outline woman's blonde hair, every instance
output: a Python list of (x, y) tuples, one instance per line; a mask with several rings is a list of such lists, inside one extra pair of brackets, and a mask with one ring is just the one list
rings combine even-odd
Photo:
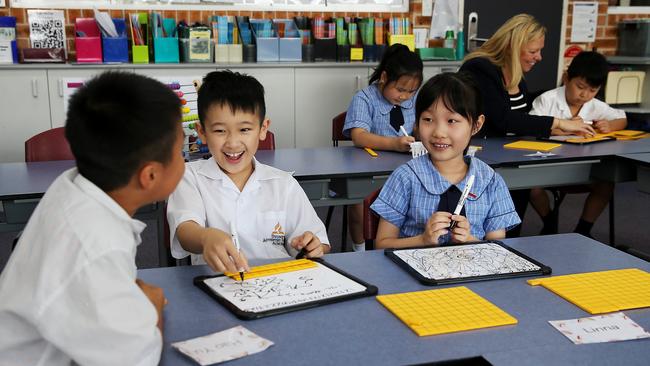
[(517, 86), (523, 77), (523, 73), (520, 60), (520, 53), (523, 47), (530, 42), (536, 40), (545, 35), (547, 29), (537, 21), (533, 16), (526, 14), (519, 14), (514, 16), (507, 21), (477, 50), (468, 55), (465, 60), (482, 57), (487, 59), (500, 68), (504, 68), (509, 71), (511, 79), (506, 86), (507, 90)]

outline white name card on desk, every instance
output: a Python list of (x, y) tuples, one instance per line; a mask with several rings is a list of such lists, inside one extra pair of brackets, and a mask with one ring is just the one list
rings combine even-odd
[(622, 312), (598, 316), (567, 320), (549, 321), (550, 324), (576, 344), (599, 343), (620, 341), (646, 338), (650, 337), (649, 333)]
[(240, 325), (232, 328), (205, 336), (192, 339), (180, 342), (172, 343), (172, 346), (198, 363), (203, 366), (219, 363), (251, 355), (265, 350), (274, 344), (274, 343), (253, 333)]

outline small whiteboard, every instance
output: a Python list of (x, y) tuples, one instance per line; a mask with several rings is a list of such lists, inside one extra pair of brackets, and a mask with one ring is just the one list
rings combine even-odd
[(199, 276), (194, 279), (194, 284), (206, 292), (240, 318), (246, 320), (254, 319), (356, 298), (375, 295), (378, 289), (340, 270), (320, 259), (316, 259), (317, 266), (301, 270), (248, 279), (242, 282), (223, 275), (211, 276)]
[(403, 249), (389, 249), (385, 251), (386, 255), (425, 285), (434, 285), (524, 276), (545, 275), (551, 274), (551, 268), (532, 259), (498, 241), (489, 241), (469, 244), (463, 244), (447, 246), (426, 247)]

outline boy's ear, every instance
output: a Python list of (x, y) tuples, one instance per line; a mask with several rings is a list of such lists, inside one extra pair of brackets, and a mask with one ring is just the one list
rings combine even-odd
[(380, 75), (379, 81), (381, 84), (385, 84), (388, 78), (386, 71), (382, 71)]
[(477, 119), (474, 124), (472, 132), (472, 136), (479, 132), (483, 125), (485, 121), (485, 117), (482, 113)]
[(158, 181), (162, 178), (162, 163), (153, 161), (145, 163), (138, 171), (137, 176), (137, 180), (140, 189), (147, 191), (154, 187)]
[(263, 120), (261, 125), (260, 130), (259, 140), (262, 141), (266, 139), (268, 129), (271, 123), (270, 119), (267, 118)]
[(207, 141), (204, 128), (202, 124), (200, 123), (195, 123), (195, 127), (200, 139), (205, 143), (207, 143)]
[(564, 71), (562, 75), (562, 84), (565, 85), (567, 84), (569, 79), (568, 80), (568, 75), (567, 71)]

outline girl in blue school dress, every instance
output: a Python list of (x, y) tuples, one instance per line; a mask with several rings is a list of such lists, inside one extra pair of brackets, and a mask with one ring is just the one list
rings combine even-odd
[[(442, 73), (426, 82), (420, 91), (415, 103), (416, 115), (415, 129), (429, 153), (414, 159), (395, 170), (389, 178), (371, 208), (381, 217), (376, 238), (376, 248), (393, 248), (436, 245), (450, 243), (461, 243), (487, 239), (504, 239), (506, 231), (520, 222), (504, 180), (489, 166), (477, 158), (465, 156), (471, 137), (479, 131), (485, 119), (481, 111), (482, 105), (480, 93), (471, 79), (466, 74)], [(475, 180), (460, 215), (452, 215), (463, 190), (472, 174)], [(450, 230), (451, 221), (456, 221), (455, 227)]]
[[(379, 65), (374, 71), (369, 80), (369, 86), (359, 91), (353, 98), (347, 111), (343, 130), (343, 134), (351, 138), (356, 146), (382, 150), (408, 152), (410, 148), (409, 144), (416, 141), (412, 135), (415, 118), (415, 96), (423, 81), (423, 64), (419, 56), (415, 53), (410, 51), (407, 46), (400, 44), (394, 44), (386, 50)], [(362, 229), (362, 205), (358, 204), (350, 207), (349, 215), (350, 219), (350, 233), (354, 244), (354, 251), (363, 250), (364, 244)], [(400, 130), (401, 125), (410, 136), (405, 136)]]

